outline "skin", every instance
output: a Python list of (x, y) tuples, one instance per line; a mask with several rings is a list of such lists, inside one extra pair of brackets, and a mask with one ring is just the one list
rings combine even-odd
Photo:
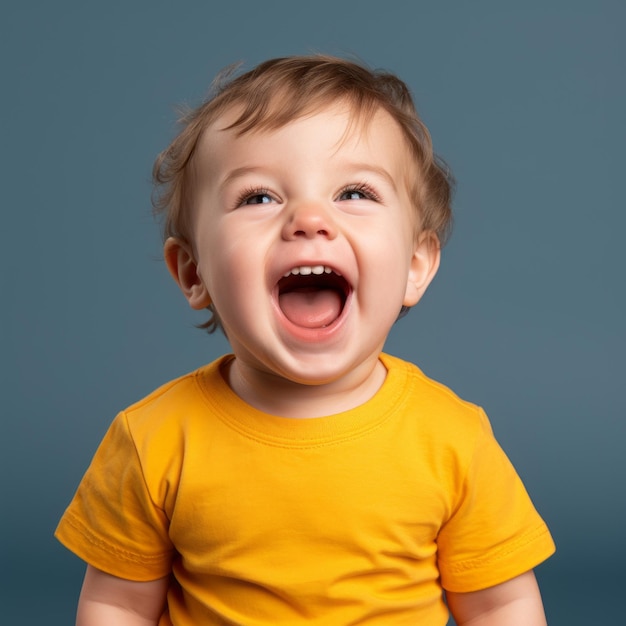
[(446, 592), (447, 603), (454, 618), (459, 626), (546, 626), (546, 620), (540, 593), (535, 576), (533, 571), (529, 571), (513, 579), (499, 585), (482, 590), (468, 593), (458, 593)]
[(138, 582), (122, 579), (103, 572), (89, 565), (86, 572), (79, 600), (76, 623), (77, 626), (149, 626), (157, 624), (163, 611), (169, 581), (167, 577), (147, 582)]
[[(402, 305), (413, 306), (420, 300), (439, 267), (439, 244), (434, 234), (421, 231), (408, 191), (410, 153), (399, 128), (388, 114), (380, 110), (366, 127), (349, 129), (350, 112), (338, 104), (276, 130), (252, 132), (241, 136), (224, 129), (233, 117), (219, 119), (201, 138), (196, 159), (192, 241), (168, 238), (164, 251), (167, 267), (193, 309), (202, 309), (212, 303), (219, 315), (235, 355), (227, 375), (230, 386), (242, 398), (260, 410), (285, 417), (302, 418), (328, 415), (359, 406), (374, 395), (387, 375), (378, 355)], [(88, 566), (80, 598), (77, 622), (78, 626), (142, 626), (157, 624), (165, 602), (168, 578), (145, 582), (125, 581)], [(281, 276), (294, 267), (324, 265), (340, 273), (350, 283), (350, 293), (340, 319), (324, 328), (297, 328), (286, 319), (278, 305), (276, 286)], [(469, 593), (446, 593), (449, 606), (458, 626), (544, 626), (545, 621), (540, 594), (532, 571), (494, 587)]]

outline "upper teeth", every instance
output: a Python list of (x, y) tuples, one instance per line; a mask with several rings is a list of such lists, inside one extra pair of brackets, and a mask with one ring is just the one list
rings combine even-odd
[[(319, 265), (314, 266), (301, 266), (292, 268), (292, 269), (284, 274), (284, 277), (288, 277), (290, 275), (311, 275), (309, 274), (320, 275), (325, 273), (328, 274), (333, 273), (334, 270), (327, 266)], [(334, 272), (339, 275), (341, 275), (337, 272)]]

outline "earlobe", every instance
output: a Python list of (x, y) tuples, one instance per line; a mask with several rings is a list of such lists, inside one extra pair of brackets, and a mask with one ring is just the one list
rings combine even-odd
[(207, 289), (199, 273), (193, 252), (189, 244), (181, 238), (169, 237), (164, 244), (164, 259), (170, 273), (183, 293), (189, 304), (194, 309), (203, 309), (210, 305), (211, 299)]
[(418, 303), (433, 279), (439, 267), (440, 257), (440, 245), (439, 240), (435, 233), (431, 231), (425, 231), (420, 234), (411, 261), (403, 305), (410, 307)]

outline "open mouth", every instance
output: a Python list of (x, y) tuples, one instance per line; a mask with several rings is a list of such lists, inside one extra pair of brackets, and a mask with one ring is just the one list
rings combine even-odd
[(334, 323), (341, 316), (351, 289), (345, 278), (328, 266), (302, 266), (293, 268), (281, 278), (278, 284), (278, 303), (284, 315), (292, 324), (306, 328), (324, 328)]

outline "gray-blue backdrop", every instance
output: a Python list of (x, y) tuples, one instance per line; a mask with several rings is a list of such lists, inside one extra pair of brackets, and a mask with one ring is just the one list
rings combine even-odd
[(2, 425), (1, 432), (3, 624), (70, 624), (84, 565), (52, 540), (53, 529), (115, 412), (160, 384), (228, 350), (223, 338), (203, 336), (160, 260), (160, 237), (150, 215), (150, 170), (153, 159), (173, 135), (176, 103), (199, 103), (217, 70), (241, 59), (248, 67), (268, 57), (319, 51), (354, 56), (399, 74), (410, 84), (437, 147), (458, 177), (456, 230), (444, 254), (441, 272), (421, 305), (396, 326), (386, 349), (414, 361), (462, 395), (486, 406), (495, 430), (556, 537), (559, 554), (538, 569), (551, 624), (620, 624), (626, 542), (626, 474), (624, 378), (625, 321), (624, 234), (626, 3), (619, 0), (459, 1), (245, 1), (5, 1), (0, 13), (2, 259)]

